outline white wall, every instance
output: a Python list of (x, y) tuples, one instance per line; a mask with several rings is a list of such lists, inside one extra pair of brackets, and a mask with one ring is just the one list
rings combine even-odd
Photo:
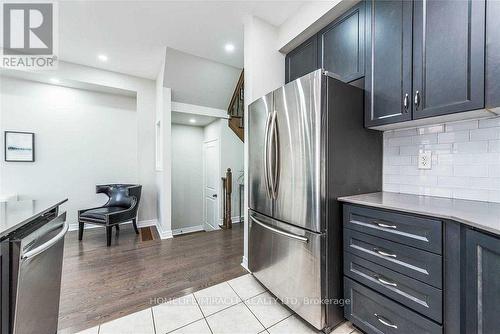
[(68, 220), (73, 227), (77, 227), (77, 210), (97, 206), (105, 203), (107, 196), (95, 194), (95, 185), (110, 183), (138, 183), (138, 149), (136, 98), (106, 94), (10, 78), (1, 78), (1, 131), (9, 130), (35, 132), (35, 163), (0, 162), (1, 193), (18, 193), (20, 199), (40, 199), (44, 198), (57, 199), (70, 198), (66, 208), (68, 215)]
[[(102, 88), (114, 88), (136, 92), (137, 96), (136, 109), (137, 120), (136, 124), (137, 138), (137, 146), (136, 155), (139, 162), (138, 167), (138, 182), (143, 185), (142, 192), (141, 202), (139, 210), (139, 221), (144, 221), (155, 222), (157, 218), (157, 197), (155, 163), (155, 130), (154, 132), (156, 100), (155, 82), (150, 80), (76, 64), (60, 61), (57, 69), (44, 71), (40, 74), (48, 78), (55, 77), (59, 78), (62, 82), (69, 81), (89, 86), (94, 86)], [(5, 79), (1, 75), (0, 80)]]
[[(500, 117), (488, 119), (473, 120), (395, 131), (388, 131), (384, 133), (384, 178), (383, 189), (387, 191), (485, 201), (500, 202)], [(417, 159), (419, 150), (427, 150), (432, 152), (432, 170), (418, 170)]]
[(165, 62), (164, 86), (172, 89), (172, 99), (173, 101), (227, 110), (231, 98), (242, 70), (240, 69), (169, 48), (167, 48)]
[(172, 124), (172, 230), (176, 230), (203, 225), (204, 216), (203, 215), (203, 147), (204, 133), (203, 128), (200, 127)]
[[(284, 84), (285, 75), (285, 71), (284, 55), (279, 52), (277, 48), (278, 42), (278, 28), (265, 22), (259, 18), (253, 17), (247, 17), (245, 21), (244, 30), (244, 43), (245, 47), (244, 56), (245, 80), (244, 86), (245, 96), (245, 124), (248, 124), (248, 105), (256, 99), (277, 88)], [(248, 187), (245, 188), (245, 198), (244, 255), (242, 265), (247, 267), (248, 249), (248, 221), (247, 217), (248, 205)], [(248, 141), (245, 141), (244, 150), (245, 185), (248, 185)], [(248, 127), (245, 127), (245, 138), (248, 138)]]

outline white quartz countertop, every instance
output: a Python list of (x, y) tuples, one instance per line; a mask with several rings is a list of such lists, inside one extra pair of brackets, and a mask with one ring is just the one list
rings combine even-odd
[(30, 200), (22, 201), (0, 202), (0, 239), (38, 217), (67, 201), (67, 199), (62, 200)]
[(464, 224), (489, 232), (500, 235), (500, 203), (455, 199), (438, 197), (385, 192), (372, 193), (345, 197), (338, 198), (339, 201), (349, 203), (379, 208), (399, 211), (451, 220)]

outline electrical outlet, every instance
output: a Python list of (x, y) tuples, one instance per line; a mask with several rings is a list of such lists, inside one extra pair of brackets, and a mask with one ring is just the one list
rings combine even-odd
[(432, 167), (432, 152), (430, 151), (419, 151), (418, 160), (418, 169), (431, 169)]

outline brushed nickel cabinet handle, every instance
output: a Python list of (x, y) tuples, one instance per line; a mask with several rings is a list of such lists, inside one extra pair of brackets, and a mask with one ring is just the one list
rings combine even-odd
[(372, 250), (382, 256), (387, 257), (395, 258), (398, 256), (395, 254), (386, 252), (386, 251), (381, 250), (377, 248), (375, 248)]
[(397, 226), (396, 225), (392, 225), (386, 224), (376, 221), (375, 221), (372, 223), (380, 227), (385, 228), (397, 229)]
[(397, 283), (387, 280), (379, 276), (375, 276), (375, 279), (384, 285), (393, 286), (393, 287), (397, 287)]
[(387, 319), (375, 313), (374, 314), (374, 315), (380, 323), (384, 324), (385, 326), (390, 327), (396, 329), (398, 328), (398, 326), (394, 324)]
[(409, 95), (410, 94), (406, 93), (403, 100), (403, 104), (405, 112), (408, 112), (409, 102)]
[(414, 97), (414, 103), (417, 109), (419, 107), (420, 103), (420, 92), (417, 90)]

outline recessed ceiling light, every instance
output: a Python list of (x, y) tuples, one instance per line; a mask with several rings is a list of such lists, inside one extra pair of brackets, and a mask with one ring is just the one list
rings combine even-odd
[(59, 84), (60, 82), (61, 81), (57, 78), (51, 78), (50, 81), (55, 84)]
[(99, 60), (105, 62), (108, 60), (108, 56), (103, 54), (99, 54), (98, 57)]
[(229, 43), (227, 43), (224, 48), (225, 48), (225, 51), (230, 53), (234, 51), (235, 50), (235, 46), (233, 44)]
[(196, 123), (196, 119), (192, 118), (188, 121), (191, 123)]

